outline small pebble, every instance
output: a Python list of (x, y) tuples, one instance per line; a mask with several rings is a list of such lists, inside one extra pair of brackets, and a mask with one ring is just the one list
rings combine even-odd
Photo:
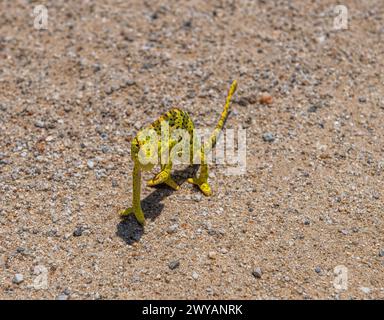
[(35, 127), (40, 128), (45, 128), (45, 123), (42, 121), (38, 121), (40, 120), (37, 121), (34, 123)]
[(192, 277), (195, 281), (196, 280), (199, 278), (199, 274), (198, 273), (194, 271), (193, 273), (192, 271)]
[(183, 27), (186, 28), (191, 28), (192, 26), (192, 20), (190, 19), (188, 20), (183, 23)]
[(326, 39), (326, 36), (324, 35), (320, 35), (322, 36), (317, 37), (317, 39), (316, 39), (319, 44), (323, 43)]
[(249, 104), (255, 104), (257, 101), (257, 96), (255, 95), (251, 95), (246, 97), (242, 97), (238, 100), (238, 104), (241, 106), (247, 106)]
[(366, 97), (359, 97), (358, 101), (360, 102), (358, 103), (366, 103), (367, 101)]
[(208, 257), (211, 259), (215, 259), (216, 257), (216, 252), (215, 251), (211, 251), (208, 253)]
[(379, 251), (379, 257), (384, 257), (384, 249), (383, 249)]
[(67, 300), (68, 299), (68, 295), (64, 294), (61, 294), (57, 296), (56, 299), (57, 300)]
[(257, 267), (252, 271), (252, 275), (256, 278), (261, 278), (262, 274), (262, 272), (261, 268)]
[(268, 132), (266, 133), (264, 133), (262, 137), (265, 142), (273, 142), (275, 139), (274, 135), (272, 133)]
[(272, 104), (273, 100), (272, 96), (271, 95), (267, 93), (263, 93), (260, 97), (259, 101), (261, 104), (265, 104), (268, 105)]
[(168, 267), (172, 270), (173, 270), (179, 267), (180, 263), (178, 260), (172, 260), (174, 261), (170, 261), (168, 265)]
[(132, 86), (136, 84), (135, 80), (130, 79), (126, 79), (128, 80), (125, 80), (125, 85), (128, 86)]
[(227, 254), (228, 252), (229, 251), (225, 248), (223, 248), (219, 251), (223, 254)]
[(22, 274), (15, 274), (15, 275), (12, 281), (15, 284), (19, 284), (23, 282), (24, 280), (24, 278)]
[(101, 132), (100, 135), (101, 138), (105, 140), (106, 139), (108, 138), (108, 134), (104, 132)]
[(308, 108), (308, 112), (313, 113), (317, 111), (318, 107), (315, 105), (313, 105)]
[(366, 294), (369, 294), (371, 291), (371, 289), (367, 287), (360, 287), (360, 290)]
[(72, 111), (72, 107), (67, 105), (65, 106), (64, 107), (64, 111), (68, 113)]
[(92, 160), (88, 160), (87, 163), (87, 165), (89, 169), (93, 169), (94, 167), (94, 162)]
[(64, 236), (64, 240), (68, 240), (71, 236), (73, 234), (69, 233), (66, 233)]
[(82, 235), (84, 230), (83, 227), (79, 226), (81, 227), (77, 227), (73, 233), (74, 238), (75, 237), (78, 237)]
[(178, 228), (178, 225), (176, 224), (174, 224), (168, 227), (170, 228), (167, 229), (167, 233), (172, 234), (176, 232)]
[(321, 269), (318, 265), (315, 269), (315, 272), (319, 274), (321, 273)]
[(104, 145), (104, 146), (101, 147), (101, 151), (104, 153), (109, 153), (110, 152), (110, 148), (109, 147)]

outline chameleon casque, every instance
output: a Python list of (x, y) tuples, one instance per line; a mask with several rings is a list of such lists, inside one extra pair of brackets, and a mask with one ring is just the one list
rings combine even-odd
[[(158, 164), (159, 162), (162, 170), (157, 174), (152, 179), (147, 182), (147, 186), (154, 186), (163, 183), (178, 191), (179, 187), (171, 176), (171, 171), (175, 152), (172, 152), (172, 148), (177, 144), (178, 140), (172, 138), (172, 132), (178, 129), (186, 130), (190, 136), (193, 136), (195, 128), (194, 124), (188, 113), (177, 108), (173, 108), (160, 117), (147, 127), (139, 131), (135, 138), (131, 141), (131, 157), (134, 163), (133, 172), (133, 197), (132, 206), (120, 212), (120, 215), (124, 217), (133, 213), (138, 221), (141, 225), (145, 225), (145, 218), (141, 206), (140, 198), (141, 190), (141, 171), (151, 171), (155, 163), (148, 160), (155, 156)], [(189, 178), (187, 181), (198, 186), (205, 196), (210, 196), (212, 192), (208, 182), (208, 165), (205, 157), (206, 153), (214, 147), (221, 131), (228, 116), (230, 101), (237, 88), (237, 83), (235, 79), (231, 84), (221, 116), (209, 139), (197, 150), (200, 158), (200, 174), (196, 177)], [(157, 140), (154, 144), (153, 140), (148, 139), (148, 135), (143, 132), (146, 130), (152, 130), (157, 136)], [(162, 129), (166, 123), (168, 126), (170, 135), (162, 139)], [(160, 156), (166, 148), (169, 156), (165, 163), (160, 161)], [(193, 164), (194, 155), (190, 151), (190, 164)], [(188, 143), (193, 144), (193, 139)], [(189, 149), (193, 152), (193, 147)]]

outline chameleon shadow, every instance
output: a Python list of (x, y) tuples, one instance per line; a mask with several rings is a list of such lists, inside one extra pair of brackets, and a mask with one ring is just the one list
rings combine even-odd
[[(154, 187), (155, 190), (142, 200), (141, 204), (146, 220), (155, 220), (160, 215), (164, 208), (164, 204), (160, 202), (172, 194), (175, 190), (163, 184)], [(133, 214), (122, 218), (121, 220), (117, 225), (116, 235), (123, 239), (126, 243), (130, 245), (140, 240), (144, 232), (144, 228), (139, 224)], [(183, 170), (177, 170), (171, 175), (180, 186), (190, 177), (195, 176), (199, 166), (195, 165), (186, 168)]]

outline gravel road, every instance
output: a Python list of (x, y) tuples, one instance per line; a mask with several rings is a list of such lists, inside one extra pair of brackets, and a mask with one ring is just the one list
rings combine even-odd
[[(211, 1), (142, 1), (136, 0), (50, 1), (2, 0), (0, 7), (0, 299), (333, 299), (384, 299), (384, 64), (384, 2), (380, 0), (345, 0), (347, 29), (343, 23), (344, 11), (334, 12), (337, 1), (326, 0), (300, 1), (231, 0)], [(142, 204), (148, 223), (144, 230), (132, 216), (122, 221), (117, 213), (132, 203), (130, 142), (138, 130), (172, 107), (188, 111), (198, 128), (212, 128), (218, 120), (229, 85), (236, 78), (238, 85), (226, 129), (246, 129), (246, 174), (227, 175), (228, 163), (209, 166), (213, 197), (203, 197), (196, 188), (184, 182), (178, 191), (142, 186)], [(34, 7), (41, 4), (47, 7), (47, 22), (35, 19)], [(179, 166), (174, 175), (180, 183), (191, 174), (191, 169)], [(147, 172), (142, 179), (150, 179), (155, 172)]]

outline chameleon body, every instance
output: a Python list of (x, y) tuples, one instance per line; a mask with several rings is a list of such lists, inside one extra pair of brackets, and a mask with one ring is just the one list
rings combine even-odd
[[(167, 123), (170, 133), (177, 129), (186, 130), (191, 137), (195, 128), (194, 124), (188, 113), (177, 108), (173, 108), (149, 125), (145, 130), (151, 130), (156, 133), (159, 139), (156, 143), (155, 148), (157, 148), (157, 154), (161, 154), (164, 148), (168, 146), (169, 154), (169, 159), (165, 164), (161, 164), (161, 171), (146, 183), (149, 187), (164, 183), (176, 190), (180, 188), (171, 176), (172, 162), (174, 154), (171, 149), (179, 142), (168, 137), (162, 140), (162, 129), (165, 121)], [(133, 197), (132, 206), (120, 212), (120, 216), (126, 216), (133, 213), (140, 224), (145, 225), (145, 218), (141, 206), (140, 198), (141, 190), (141, 172), (152, 170), (154, 163), (147, 161), (142, 161), (153, 156), (153, 148), (151, 152), (150, 142), (140, 137), (141, 129), (132, 141), (131, 146), (131, 157), (134, 163), (133, 172)], [(225, 105), (220, 118), (215, 128), (207, 142), (201, 146), (199, 150), (200, 162), (200, 174), (196, 177), (189, 178), (187, 181), (198, 186), (205, 196), (210, 196), (212, 192), (208, 182), (208, 166), (204, 155), (214, 146), (228, 116), (230, 101), (237, 88), (237, 82), (233, 81), (231, 85), (227, 96)], [(192, 165), (193, 156), (192, 152), (189, 160)], [(148, 150), (141, 153), (140, 150)], [(190, 143), (194, 143), (191, 138)]]

